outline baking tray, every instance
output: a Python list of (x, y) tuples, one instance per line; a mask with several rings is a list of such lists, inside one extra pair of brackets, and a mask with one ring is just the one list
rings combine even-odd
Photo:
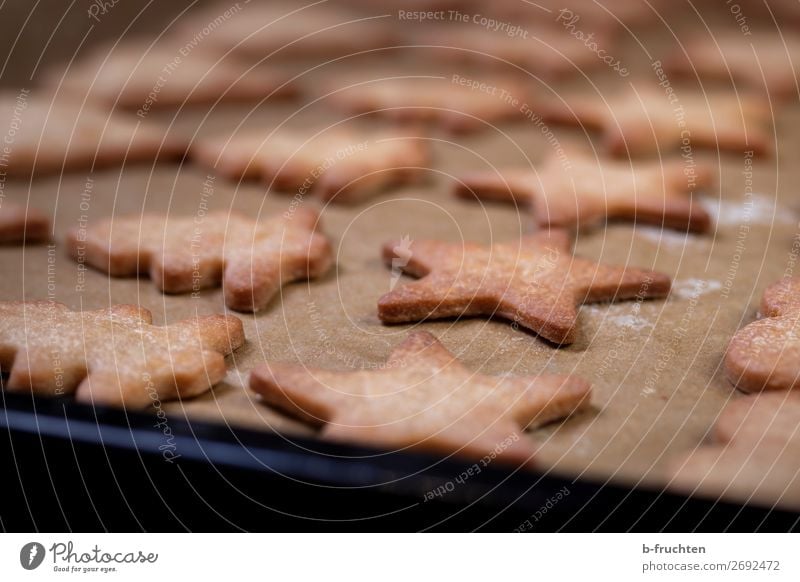
[(172, 422), (177, 457), (170, 463), (163, 458), (164, 433), (153, 425), (153, 416), (2, 392), (0, 453), (7, 468), (0, 505), (0, 521), (6, 531), (182, 531), (246, 530), (251, 531), (468, 531), (796, 531), (800, 514), (756, 506), (743, 506), (713, 499), (689, 498), (660, 490), (525, 471), (510, 471), (493, 465), (461, 483), (456, 480), (474, 464), (407, 453), (390, 453), (302, 438), (288, 440), (277, 435), (208, 423)]
[[(797, 224), (788, 217), (800, 168), (783, 167), (779, 185), (772, 160), (754, 166), (754, 181), (779, 204), (769, 223), (750, 223), (750, 244), (739, 260), (742, 281), (723, 296), (718, 287), (692, 315), (700, 332), (685, 337), (676, 356), (687, 365), (662, 378), (663, 390), (642, 397), (652, 364), (663, 354), (691, 303), (684, 290), (666, 302), (644, 302), (639, 313), (654, 326), (629, 333), (620, 346), (617, 370), (593, 378), (598, 406), (591, 414), (530, 435), (541, 448), (546, 473), (507, 471), (495, 464), (457, 485), (453, 484), (472, 464), (405, 453), (382, 453), (318, 441), (309, 428), (256, 403), (244, 388), (247, 370), (263, 359), (300, 360), (319, 367), (378, 363), (405, 334), (405, 328), (383, 327), (374, 315), (374, 302), (389, 280), (378, 254), (379, 214), (347, 231), (352, 216), (364, 214), (364, 208), (325, 208), (322, 222), (340, 244), (348, 231), (371, 243), (343, 242), (341, 281), (348, 286), (358, 323), (370, 333), (335, 339), (348, 345), (342, 358), (320, 352), (313, 343), (317, 328), (299, 341), (291, 332), (314, 323), (307, 306), (323, 309), (339, 293), (337, 277), (288, 287), (280, 300), (286, 308), (244, 318), (250, 344), (231, 358), (240, 371), (201, 399), (166, 405), (181, 457), (172, 464), (163, 459), (163, 435), (148, 415), (85, 407), (66, 400), (44, 400), (2, 392), (3, 466), (7, 468), (0, 514), (3, 528), (24, 530), (323, 529), (578, 530), (795, 530), (798, 516), (788, 512), (664, 493), (656, 476), (669, 456), (698, 446), (720, 409), (736, 394), (718, 372), (719, 354), (733, 331), (752, 318), (762, 289), (781, 275)], [(374, 209), (405, 198), (406, 207), (383, 211), (397, 232), (419, 238), (458, 237), (453, 224), (420, 219), (410, 209), (409, 199), (440, 208), (477, 241), (488, 242), (496, 231), (511, 239), (531, 226), (514, 208), (457, 201), (447, 194), (447, 173), (473, 166), (462, 145), (500, 163), (540, 162), (549, 145), (526, 124), (513, 124), (498, 132), (460, 138), (457, 144), (438, 143), (436, 171), (427, 183), (376, 198)], [(206, 170), (186, 162), (179, 164), (135, 165), (6, 184), (6, 193), (22, 197), (56, 217), (56, 241), (81, 218), (77, 202), (91, 183), (92, 218), (149, 210), (194, 211)], [(475, 320), (425, 324), (471, 367), (493, 373), (573, 372), (590, 375), (603, 368), (604, 352), (587, 348), (614, 344), (613, 323), (629, 317), (627, 305), (582, 308), (580, 341), (562, 351), (500, 322)], [(2, 26), (21, 31), (2, 79), (6, 88), (31, 87), (46, 64), (100, 42), (146, 31), (149, 17), (166, 18), (165, 7), (122, 2), (96, 23), (87, 20), (84, 10), (55, 10), (56, 2), (41, 2), (33, 9), (19, 2)], [(730, 224), (711, 237), (682, 238), (671, 232), (613, 224), (578, 237), (576, 252), (587, 258), (659, 269), (685, 283), (697, 277), (723, 283), (738, 239)], [(56, 297), (74, 308), (99, 308), (114, 303), (139, 303), (153, 311), (157, 324), (222, 309), (219, 291), (204, 292), (197, 301), (160, 294), (149, 281), (119, 280), (88, 272), (88, 294), (74, 292), (75, 266), (56, 244)], [(0, 249), (0, 265), (23, 278), (4, 278), (4, 299), (46, 299), (48, 245), (23, 250)], [(263, 195), (263, 185), (227, 183), (219, 178), (214, 203), (255, 215), (282, 211), (291, 197)], [(236, 107), (220, 107), (209, 117), (192, 107), (160, 118), (176, 132), (193, 132), (202, 118), (202, 135), (227, 130), (243, 119)], [(742, 158), (706, 154), (721, 166), (718, 216), (735, 213), (740, 204)], [(798, 110), (790, 108), (777, 120), (777, 143), (787, 160), (797, 156)], [(311, 128), (340, 119), (322, 103), (292, 121)], [(269, 125), (293, 115), (295, 105), (267, 105), (249, 120)], [(565, 145), (596, 146), (582, 130), (558, 130)], [(342, 329), (352, 313), (331, 310), (323, 314), (331, 329)], [(619, 53), (635, 69), (636, 42), (626, 42)], [(372, 62), (346, 59), (337, 64), (351, 71)], [(670, 36), (663, 32), (647, 36), (649, 50)], [(590, 80), (602, 91), (614, 85), (608, 77)], [(33, 31), (24, 27), (29, 16), (41, 25)], [(412, 55), (406, 65), (419, 74), (418, 60)], [(172, 16), (193, 2), (169, 6)], [(384, 53), (398, 66), (405, 64), (389, 50)], [(508, 140), (531, 157), (516, 156)], [(648, 73), (648, 62), (639, 62), (637, 71)], [(375, 119), (353, 121), (374, 127)]]

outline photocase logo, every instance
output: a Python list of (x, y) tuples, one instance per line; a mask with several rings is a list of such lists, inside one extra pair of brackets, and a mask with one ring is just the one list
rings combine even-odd
[(411, 248), (412, 242), (409, 235), (405, 235), (393, 249), (394, 257), (391, 262), (391, 268), (390, 291), (394, 289), (400, 278), (404, 269), (408, 264), (412, 255)]
[(40, 566), (45, 557), (45, 549), (42, 544), (35, 542), (29, 542), (23, 546), (20, 552), (20, 562), (23, 568), (27, 570), (33, 570)]

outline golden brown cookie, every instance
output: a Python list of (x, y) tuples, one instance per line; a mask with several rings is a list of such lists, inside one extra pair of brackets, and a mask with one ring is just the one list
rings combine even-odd
[(179, 22), (173, 34), (177, 42), (187, 42), (199, 35), (205, 45), (225, 54), (229, 51), (237, 55), (259, 60), (292, 57), (319, 57), (332, 58), (394, 45), (396, 36), (384, 18), (372, 18), (334, 6), (318, 4), (299, 5), (293, 2), (271, 2), (234, 3), (215, 3), (205, 9), (190, 12)]
[(395, 348), (384, 367), (375, 371), (349, 371), (313, 370), (297, 364), (268, 363), (253, 370), (250, 377), (250, 388), (262, 395), (265, 402), (314, 424), (322, 425), (322, 435), (326, 438), (389, 448), (414, 448), (445, 454), (455, 453), (478, 458), (495, 457), (511, 463), (530, 463), (535, 449), (520, 433), (525, 429), (561, 419), (590, 405), (590, 385), (579, 377), (554, 375), (528, 376), (487, 376), (467, 370), (436, 338), (425, 332), (415, 332)]
[(800, 441), (800, 398), (795, 392), (777, 392), (739, 398), (728, 404), (720, 414), (713, 428), (713, 440), (718, 443), (734, 443), (739, 447), (755, 446), (762, 442), (773, 441), (776, 445), (790, 441)]
[(158, 158), (174, 158), (183, 155), (186, 149), (185, 141), (166, 134), (165, 129), (133, 116), (108, 112), (90, 104), (58, 96), (52, 101), (43, 97), (28, 96), (23, 98), (8, 92), (0, 96), (0, 121), (14, 128), (13, 134), (9, 133), (8, 155), (5, 170), (9, 176), (23, 176), (105, 166), (115, 164), (154, 160)]
[(48, 239), (50, 234), (50, 222), (46, 215), (38, 209), (10, 203), (0, 199), (0, 244), (9, 244), (25, 242), (30, 243), (42, 242)]
[(797, 82), (795, 78), (795, 64), (800, 58), (800, 40), (790, 35), (779, 35), (772, 31), (755, 31), (744, 38), (740, 32), (731, 32), (708, 34), (688, 39), (680, 50), (676, 50), (675, 54), (665, 61), (665, 68), (672, 73), (709, 80), (733, 81), (741, 89), (760, 90), (775, 98), (785, 98), (797, 94)]
[(696, 232), (706, 232), (712, 223), (707, 212), (691, 195), (694, 190), (708, 187), (714, 183), (714, 174), (710, 166), (701, 163), (689, 169), (683, 162), (634, 164), (599, 160), (585, 156), (570, 156), (568, 168), (559, 158), (552, 157), (538, 170), (520, 170), (499, 174), (495, 172), (471, 173), (456, 178), (455, 193), (460, 197), (507, 201), (529, 207), (540, 226), (579, 228), (613, 219), (623, 219)]
[(685, 456), (674, 459), (668, 468), (669, 488), (684, 494), (696, 494), (715, 499), (722, 497), (744, 503), (751, 503), (771, 507), (775, 506), (800, 509), (800, 441), (780, 445), (770, 442), (763, 442), (751, 447), (727, 446), (703, 446)]
[(522, 82), (504, 77), (485, 75), (472, 77), (456, 74), (445, 77), (391, 76), (381, 70), (371, 77), (363, 75), (338, 76), (335, 81), (325, 84), (323, 92), (325, 102), (351, 114), (372, 114), (403, 123), (417, 123), (438, 126), (454, 133), (467, 133), (491, 128), (494, 123), (510, 120), (523, 120), (525, 110), (531, 115), (539, 109), (539, 102), (534, 102), (531, 89)]
[(271, 67), (263, 66), (253, 69), (230, 56), (218, 55), (204, 49), (202, 45), (194, 49), (173, 41), (151, 45), (133, 43), (106, 47), (77, 62), (67, 72), (50, 73), (49, 82), (77, 98), (87, 98), (108, 105), (134, 109), (142, 117), (155, 108), (222, 101), (239, 101), (291, 96), (297, 94), (297, 88), (287, 83), (289, 76)]
[(317, 135), (290, 129), (279, 129), (273, 132), (249, 130), (235, 134), (228, 138), (218, 136), (202, 139), (192, 149), (191, 154), (199, 162), (231, 179), (260, 178), (277, 190), (294, 191), (341, 203), (354, 203), (381, 192), (388, 187), (415, 182), (422, 178), (430, 162), (428, 149), (424, 141), (408, 134), (392, 131), (371, 131), (367, 132), (333, 128)]
[(695, 150), (706, 149), (739, 152), (751, 152), (755, 155), (764, 155), (771, 151), (771, 137), (767, 131), (771, 118), (769, 104), (762, 98), (752, 95), (707, 92), (703, 94), (670, 86), (669, 91), (653, 87), (607, 95), (585, 96), (565, 95), (564, 103), (549, 105), (547, 115), (550, 121), (571, 124), (579, 124), (588, 128), (597, 128), (602, 132), (605, 148), (611, 155), (631, 157), (679, 152), (689, 160), (695, 160)]
[(762, 313), (767, 317), (753, 322), (736, 332), (729, 344), (725, 358), (725, 371), (728, 378), (738, 389), (747, 392), (755, 392), (771, 390), (788, 390), (800, 386), (800, 278), (786, 278), (768, 287), (764, 294), (762, 304)]
[(318, 277), (325, 273), (333, 263), (329, 239), (314, 230), (319, 226), (317, 212), (301, 207), (269, 220), (257, 221), (241, 214), (218, 211), (196, 217), (184, 216), (175, 218), (161, 215), (146, 215), (107, 219), (89, 226), (85, 231), (73, 230), (68, 234), (67, 243), (73, 257), (113, 276), (134, 276), (146, 272), (160, 289), (169, 293), (188, 293), (222, 285), (227, 306), (238, 311), (256, 311), (265, 307), (282, 286), (294, 281)]
[(57, 302), (35, 301), (31, 302), (0, 302), (0, 368), (9, 375), (5, 385), (8, 390), (50, 396), (74, 394), (77, 400), (88, 403), (136, 408), (159, 407), (161, 401), (197, 396), (207, 391), (227, 374), (224, 356), (241, 346), (245, 339), (241, 321), (237, 317), (216, 315), (188, 319), (166, 326), (153, 326), (150, 311), (135, 305), (116, 305), (110, 308), (83, 312), (73, 311)]
[(568, 234), (562, 231), (554, 230), (522, 237), (514, 242), (498, 243), (488, 247), (469, 242), (458, 244), (427, 240), (385, 244), (383, 251), (384, 260), (393, 267), (420, 279), (397, 287), (379, 299), (378, 316), (385, 323), (402, 323), (450, 317), (473, 316), (499, 316), (535, 332), (549, 341), (560, 344), (573, 343), (577, 330), (577, 306), (583, 303), (635, 298), (663, 297), (669, 292), (671, 281), (665, 274), (640, 269), (605, 265), (572, 256)]

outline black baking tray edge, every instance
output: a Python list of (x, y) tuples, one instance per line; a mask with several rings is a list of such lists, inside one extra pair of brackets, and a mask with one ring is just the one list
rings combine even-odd
[[(471, 462), (398, 452), (391, 453), (215, 424), (169, 418), (169, 436), (153, 415), (78, 404), (68, 399), (42, 398), (1, 391), (0, 454), (3, 474), (0, 499), (0, 529), (7, 531), (469, 531), (790, 531), (797, 530), (800, 514), (763, 507), (738, 505), (713, 499), (689, 498), (665, 491), (509, 469), (495, 462), (469, 476)], [(165, 461), (166, 449), (175, 457)]]

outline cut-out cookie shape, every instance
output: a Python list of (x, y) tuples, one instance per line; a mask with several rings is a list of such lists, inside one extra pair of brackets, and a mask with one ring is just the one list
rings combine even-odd
[(144, 408), (165, 400), (194, 397), (205, 392), (224, 378), (226, 371), (224, 356), (241, 346), (245, 339), (241, 321), (237, 317), (216, 315), (188, 319), (166, 326), (153, 326), (150, 311), (135, 305), (118, 305), (105, 309), (79, 312), (57, 302), (36, 301), (32, 302), (0, 302), (0, 368), (10, 375), (4, 385), (8, 390), (17, 392), (32, 391), (37, 395), (55, 396), (73, 394), (78, 401), (103, 405)]
[(537, 223), (541, 226), (576, 228), (603, 222), (607, 219), (623, 219), (697, 232), (706, 232), (710, 226), (710, 217), (704, 208), (690, 196), (694, 189), (708, 187), (715, 181), (711, 167), (701, 164), (692, 167), (690, 176), (686, 172), (687, 166), (681, 162), (636, 164), (604, 161), (582, 156), (571, 156), (567, 169), (557, 157), (551, 157), (540, 170), (519, 170), (500, 174), (491, 171), (469, 174), (459, 177), (455, 184), (455, 193), (462, 197), (515, 202), (531, 209)]
[(794, 389), (800, 386), (800, 278), (784, 278), (767, 288), (762, 299), (761, 312), (764, 318), (751, 323), (735, 333), (729, 344), (725, 358), (725, 369), (728, 379), (740, 390), (747, 392)]
[(710, 92), (703, 94), (694, 91), (674, 89), (669, 93), (650, 87), (636, 91), (590, 97), (565, 95), (564, 102), (552, 103), (548, 108), (548, 117), (551, 121), (597, 128), (602, 132), (604, 145), (608, 152), (616, 156), (638, 156), (671, 153), (678, 150), (690, 160), (694, 150), (705, 149), (739, 152), (752, 151), (755, 156), (770, 153), (770, 137), (765, 128), (769, 126), (771, 115), (768, 103), (762, 97)]
[(545, 339), (558, 344), (569, 344), (575, 340), (577, 329), (577, 306), (583, 303), (642, 297), (661, 297), (668, 294), (671, 282), (668, 276), (653, 271), (601, 264), (572, 256), (568, 234), (554, 230), (530, 235), (509, 243), (499, 243), (488, 247), (473, 243), (450, 243), (429, 240), (413, 241), (409, 244), (391, 243), (384, 246), (383, 255), (386, 262), (408, 274), (422, 279), (398, 287), (381, 297), (378, 304), (378, 315), (384, 323), (402, 323), (450, 317), (471, 316), (500, 316), (537, 333)]
[(474, 78), (458, 75), (445, 77), (394, 76), (389, 78), (384, 71), (370, 79), (363, 76), (339, 77), (333, 82), (325, 84), (324, 101), (352, 114), (372, 114), (403, 123), (422, 123), (437, 126), (455, 133), (467, 133), (490, 128), (492, 124), (509, 120), (523, 120), (525, 110), (531, 115), (540, 107), (532, 102), (530, 89), (520, 82), (512, 79), (482, 75)]
[(734, 443), (738, 446), (754, 446), (762, 442), (773, 442), (777, 445), (791, 441), (800, 442), (800, 397), (794, 392), (776, 392), (738, 398), (725, 407), (717, 419), (712, 433), (714, 441), (720, 443)]
[(784, 36), (769, 32), (753, 32), (745, 38), (739, 32), (692, 37), (675, 54), (665, 61), (665, 67), (672, 73), (708, 80), (732, 81), (741, 88), (764, 91), (773, 97), (788, 97), (797, 93), (796, 69), (800, 60), (800, 41), (788, 35)]
[(590, 405), (590, 384), (576, 376), (553, 375), (529, 376), (487, 376), (467, 370), (436, 338), (425, 332), (415, 332), (395, 348), (384, 368), (374, 371), (351, 371), (313, 370), (297, 364), (270, 363), (256, 368), (251, 374), (250, 385), (267, 403), (314, 424), (322, 425), (322, 435), (326, 438), (388, 448), (411, 447), (445, 454), (456, 453), (479, 458), (489, 454), (516, 464), (530, 462), (535, 448), (519, 433), (525, 429), (563, 418)]
[(194, 217), (169, 217), (161, 215), (132, 216), (106, 220), (93, 224), (83, 231), (77, 229), (70, 232), (67, 241), (72, 257), (111, 275), (125, 277), (147, 272), (158, 288), (168, 293), (186, 293), (223, 285), (226, 306), (237, 311), (256, 311), (265, 307), (282, 286), (295, 281), (320, 277), (332, 265), (332, 252), (328, 238), (314, 230), (318, 225), (318, 213), (306, 208), (297, 208), (294, 212), (263, 221), (257, 221), (240, 214), (220, 211), (210, 212), (199, 221)]
[(10, 203), (0, 200), (0, 244), (31, 243), (41, 242), (49, 239), (50, 224), (46, 215), (38, 209)]
[(306, 6), (288, 2), (249, 2), (234, 7), (226, 3), (216, 3), (205, 9), (189, 14), (178, 23), (174, 36), (177, 42), (186, 42), (202, 34), (203, 44), (222, 52), (228, 52), (258, 60), (291, 57), (310, 57), (317, 56), (332, 58), (393, 45), (395, 37), (389, 25), (380, 18), (368, 18), (361, 14), (336, 7), (310, 4)]
[(273, 68), (262, 66), (252, 70), (234, 58), (222, 56), (200, 48), (187, 51), (184, 45), (177, 43), (162, 43), (152, 46), (136, 43), (101, 49), (75, 64), (66, 72), (51, 72), (49, 82), (77, 97), (95, 100), (106, 105), (137, 109), (140, 116), (155, 108), (221, 101), (238, 101), (290, 96), (296, 94), (296, 89), (286, 83), (289, 77)]
[(333, 129), (314, 136), (304, 132), (287, 129), (280, 129), (274, 132), (246, 130), (229, 137), (211, 137), (200, 140), (192, 149), (192, 156), (202, 164), (232, 179), (259, 178), (279, 190), (308, 193), (325, 200), (342, 203), (354, 203), (374, 195), (391, 186), (412, 183), (421, 179), (430, 162), (428, 149), (424, 141), (402, 133), (389, 131), (361, 132), (342, 129)]
[(172, 158), (182, 156), (186, 150), (186, 141), (166, 134), (164, 129), (136, 117), (107, 112), (94, 105), (59, 97), (52, 102), (40, 97), (17, 95), (6, 93), (0, 95), (0, 122), (15, 128), (8, 149), (5, 171), (11, 176), (28, 176), (32, 174), (48, 173), (111, 165), (126, 162), (150, 161), (159, 158)]

